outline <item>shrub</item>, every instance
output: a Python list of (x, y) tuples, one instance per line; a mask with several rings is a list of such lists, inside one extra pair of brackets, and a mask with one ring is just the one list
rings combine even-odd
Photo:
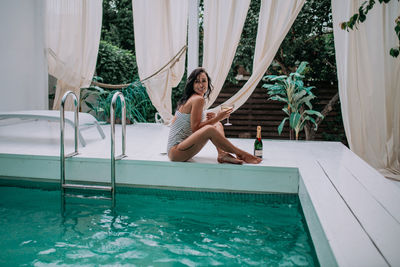
[(102, 78), (104, 83), (113, 84), (118, 84), (131, 83), (131, 82), (139, 79), (137, 66), (136, 61), (136, 57), (130, 51), (119, 48), (105, 41), (100, 41), (99, 51), (98, 56), (96, 68), (96, 75)]

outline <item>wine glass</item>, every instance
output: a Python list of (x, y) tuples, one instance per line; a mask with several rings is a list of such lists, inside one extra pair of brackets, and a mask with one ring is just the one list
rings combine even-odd
[[(221, 106), (221, 110), (224, 111), (229, 110), (234, 108), (234, 104), (222, 104)], [(233, 125), (229, 122), (229, 118), (228, 116), (227, 121), (224, 125), (227, 126), (229, 126)]]

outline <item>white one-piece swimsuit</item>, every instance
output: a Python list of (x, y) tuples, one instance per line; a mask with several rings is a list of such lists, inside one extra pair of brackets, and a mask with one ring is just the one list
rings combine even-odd
[(170, 130), (168, 139), (167, 152), (169, 154), (170, 149), (174, 146), (180, 143), (192, 134), (191, 125), (191, 114), (182, 113), (178, 111), (176, 111), (176, 115), (175, 113), (176, 118), (174, 122), (172, 124)]

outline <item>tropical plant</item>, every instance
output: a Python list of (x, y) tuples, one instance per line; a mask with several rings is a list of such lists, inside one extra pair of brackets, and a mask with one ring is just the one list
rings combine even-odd
[[(95, 112), (97, 118), (101, 120), (109, 120), (110, 116), (110, 107), (112, 98), (115, 92), (119, 91), (123, 93), (125, 99), (126, 109), (126, 118), (128, 123), (141, 122), (154, 122), (154, 116), (156, 111), (149, 98), (144, 87), (139, 81), (135, 81), (127, 87), (120, 90), (107, 90), (97, 86), (92, 86), (82, 90), (81, 102), (85, 103), (88, 106), (89, 110)], [(118, 97), (116, 104), (116, 115), (117, 121), (121, 119), (121, 102)], [(92, 103), (89, 98), (90, 94), (96, 96), (95, 103)]]
[(324, 117), (321, 113), (312, 109), (311, 100), (316, 97), (311, 91), (315, 86), (305, 87), (302, 79), (304, 78), (303, 74), (306, 70), (307, 62), (301, 62), (297, 70), (289, 75), (268, 75), (263, 78), (275, 83), (271, 84), (264, 84), (263, 87), (267, 89), (267, 93), (270, 97), (267, 99), (274, 100), (286, 103), (283, 110), (287, 116), (282, 121), (278, 127), (278, 133), (281, 134), (286, 121), (289, 120), (289, 127), (295, 131), (295, 137), (297, 141), (301, 130), (302, 131), (307, 121), (312, 122), (315, 126), (315, 131), (318, 125), (312, 116)]

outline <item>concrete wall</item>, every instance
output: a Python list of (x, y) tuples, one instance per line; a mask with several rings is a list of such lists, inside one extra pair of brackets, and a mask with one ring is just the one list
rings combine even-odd
[(24, 110), (35, 109), (48, 109), (48, 84), (47, 61), (45, 53), (44, 22), (45, 5), (44, 0), (2, 0), (0, 10), (0, 111)]

